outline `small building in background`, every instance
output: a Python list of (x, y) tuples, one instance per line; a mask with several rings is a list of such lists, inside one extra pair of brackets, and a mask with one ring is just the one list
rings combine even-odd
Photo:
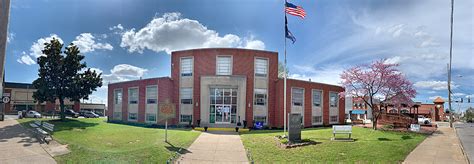
[[(9, 95), (10, 101), (5, 104), (5, 114), (16, 114), (20, 111), (24, 111), (33, 110), (39, 112), (48, 114), (49, 113), (59, 113), (60, 109), (60, 104), (58, 100), (54, 103), (50, 102), (39, 103), (33, 99), (33, 94), (37, 89), (31, 84), (27, 83), (5, 82), (4, 85), (4, 94)], [(105, 104), (92, 104), (76, 102), (65, 99), (64, 103), (66, 109), (71, 109), (78, 112), (82, 109), (87, 110), (97, 111), (104, 114), (105, 112)]]

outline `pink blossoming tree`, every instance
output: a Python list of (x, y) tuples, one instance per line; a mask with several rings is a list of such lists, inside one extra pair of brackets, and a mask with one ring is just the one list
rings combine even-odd
[(413, 87), (412, 83), (397, 69), (398, 64), (387, 63), (386, 60), (377, 60), (370, 64), (364, 65), (359, 65), (346, 70), (341, 74), (342, 84), (345, 88), (347, 90), (340, 95), (344, 97), (349, 96), (362, 98), (362, 99), (372, 111), (372, 124), (374, 129), (377, 130), (377, 121), (382, 112), (380, 108), (375, 105), (376, 99), (380, 101), (390, 100), (391, 104), (398, 106), (402, 104), (412, 105), (413, 101), (411, 99), (415, 97), (416, 91)]

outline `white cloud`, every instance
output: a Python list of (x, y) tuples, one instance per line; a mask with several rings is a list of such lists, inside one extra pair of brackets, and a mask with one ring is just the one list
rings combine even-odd
[[(310, 66), (306, 66), (297, 65), (293, 66), (294, 70), (290, 69), (289, 73), (290, 71), (289, 78), (290, 78), (308, 81), (310, 79), (312, 80), (310, 81), (336, 85), (340, 85), (341, 79), (340, 80), (340, 75), (343, 71), (342, 67), (334, 66), (325, 67), (316, 69), (316, 68)], [(294, 72), (296, 73), (291, 73)]]
[(44, 44), (47, 43), (48, 43), (54, 38), (58, 39), (60, 43), (64, 43), (63, 41), (58, 35), (54, 34), (50, 34), (50, 36), (48, 37), (41, 38), (34, 42), (30, 49), (30, 56), (36, 58), (37, 58), (43, 55), (42, 51), (44, 48)]
[[(415, 83), (414, 86), (419, 88), (422, 89), (442, 90), (447, 90), (447, 81), (419, 81)], [(458, 87), (458, 86), (454, 84), (454, 82), (453, 81), (451, 85), (452, 89), (454, 89)]]
[(443, 100), (447, 100), (447, 98), (445, 98), (442, 96), (432, 96), (428, 98), (431, 100), (433, 100), (439, 97), (443, 99)]
[(91, 52), (97, 50), (112, 50), (113, 48), (113, 46), (108, 43), (96, 43), (95, 38), (91, 33), (83, 33), (79, 35), (78, 35), (72, 43), (73, 43), (78, 46), (78, 47), (81, 52), (82, 53), (86, 53)]
[[(108, 74), (102, 74), (103, 81), (104, 85), (108, 85), (106, 84), (109, 83), (125, 81), (137, 79), (143, 77), (148, 70), (143, 68), (138, 67), (126, 64), (120, 64), (115, 66), (109, 71), (112, 73)], [(97, 71), (103, 72), (99, 69), (95, 68), (96, 72)]]
[(15, 37), (15, 33), (10, 33), (10, 31), (7, 35), (7, 43), (9, 43), (14, 40)]
[(466, 95), (465, 93), (453, 93), (452, 96), (458, 97), (462, 97)]
[(109, 26), (109, 30), (114, 31), (115, 30), (119, 30), (120, 31), (124, 30), (123, 26), (120, 24), (118, 24), (118, 25), (110, 27)]
[[(156, 17), (149, 22), (145, 27), (137, 30), (134, 28), (122, 33), (122, 41), (120, 46), (128, 49), (129, 52), (136, 52), (141, 53), (146, 49), (158, 52), (164, 51), (169, 54), (173, 51), (187, 49), (198, 48), (221, 47), (239, 47), (260, 49), (264, 49), (265, 47), (264, 43), (259, 40), (255, 40), (251, 37), (242, 39), (238, 36), (233, 34), (220, 35), (215, 31), (209, 29), (198, 21), (181, 17), (181, 13), (166, 13), (161, 17)], [(117, 25), (117, 29), (121, 28)]]
[(32, 59), (31, 56), (30, 56), (23, 51), (21, 56), (18, 60), (17, 58), (17, 62), (21, 63), (22, 64), (31, 65), (36, 64), (35, 60)]

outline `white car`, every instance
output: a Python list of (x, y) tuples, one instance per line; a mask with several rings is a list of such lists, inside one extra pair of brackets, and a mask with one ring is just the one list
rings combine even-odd
[(25, 117), (30, 118), (40, 118), (43, 116), (41, 114), (35, 111), (29, 111), (27, 112)]
[(431, 124), (431, 122), (430, 118), (425, 118), (425, 117), (421, 115), (419, 116), (418, 117), (418, 124), (422, 124), (426, 125)]

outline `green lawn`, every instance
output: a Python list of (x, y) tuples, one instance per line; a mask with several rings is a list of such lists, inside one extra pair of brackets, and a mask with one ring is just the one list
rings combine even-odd
[[(282, 149), (276, 146), (276, 142), (274, 136), (282, 134), (282, 131), (269, 130), (257, 131), (253, 131), (246, 133), (241, 133), (241, 137), (245, 147), (250, 150), (253, 160), (257, 163), (280, 163), (284, 162), (299, 163), (313, 162), (336, 163), (398, 163), (404, 160), (407, 155), (422, 141), (427, 137), (421, 134), (378, 131), (370, 129), (353, 127), (353, 137), (357, 141), (353, 142), (341, 142), (331, 141), (332, 133), (332, 128), (318, 128), (304, 129), (302, 132), (302, 138), (320, 142), (319, 144), (289, 149)], [(347, 135), (338, 134), (342, 137), (347, 137)]]
[[(64, 144), (68, 144), (69, 148), (72, 152), (66, 155), (55, 157), (58, 163), (164, 163), (176, 151), (180, 148), (186, 148), (199, 136), (199, 132), (192, 131), (185, 129), (168, 130), (168, 139), (169, 143), (164, 142), (164, 129), (148, 128), (109, 123), (105, 123), (105, 119), (84, 119), (71, 119), (65, 122), (53, 121), (49, 121), (55, 125), (55, 130), (53, 138), (59, 142)], [(29, 122), (33, 119), (23, 119), (19, 120), (25, 127), (29, 127)]]

